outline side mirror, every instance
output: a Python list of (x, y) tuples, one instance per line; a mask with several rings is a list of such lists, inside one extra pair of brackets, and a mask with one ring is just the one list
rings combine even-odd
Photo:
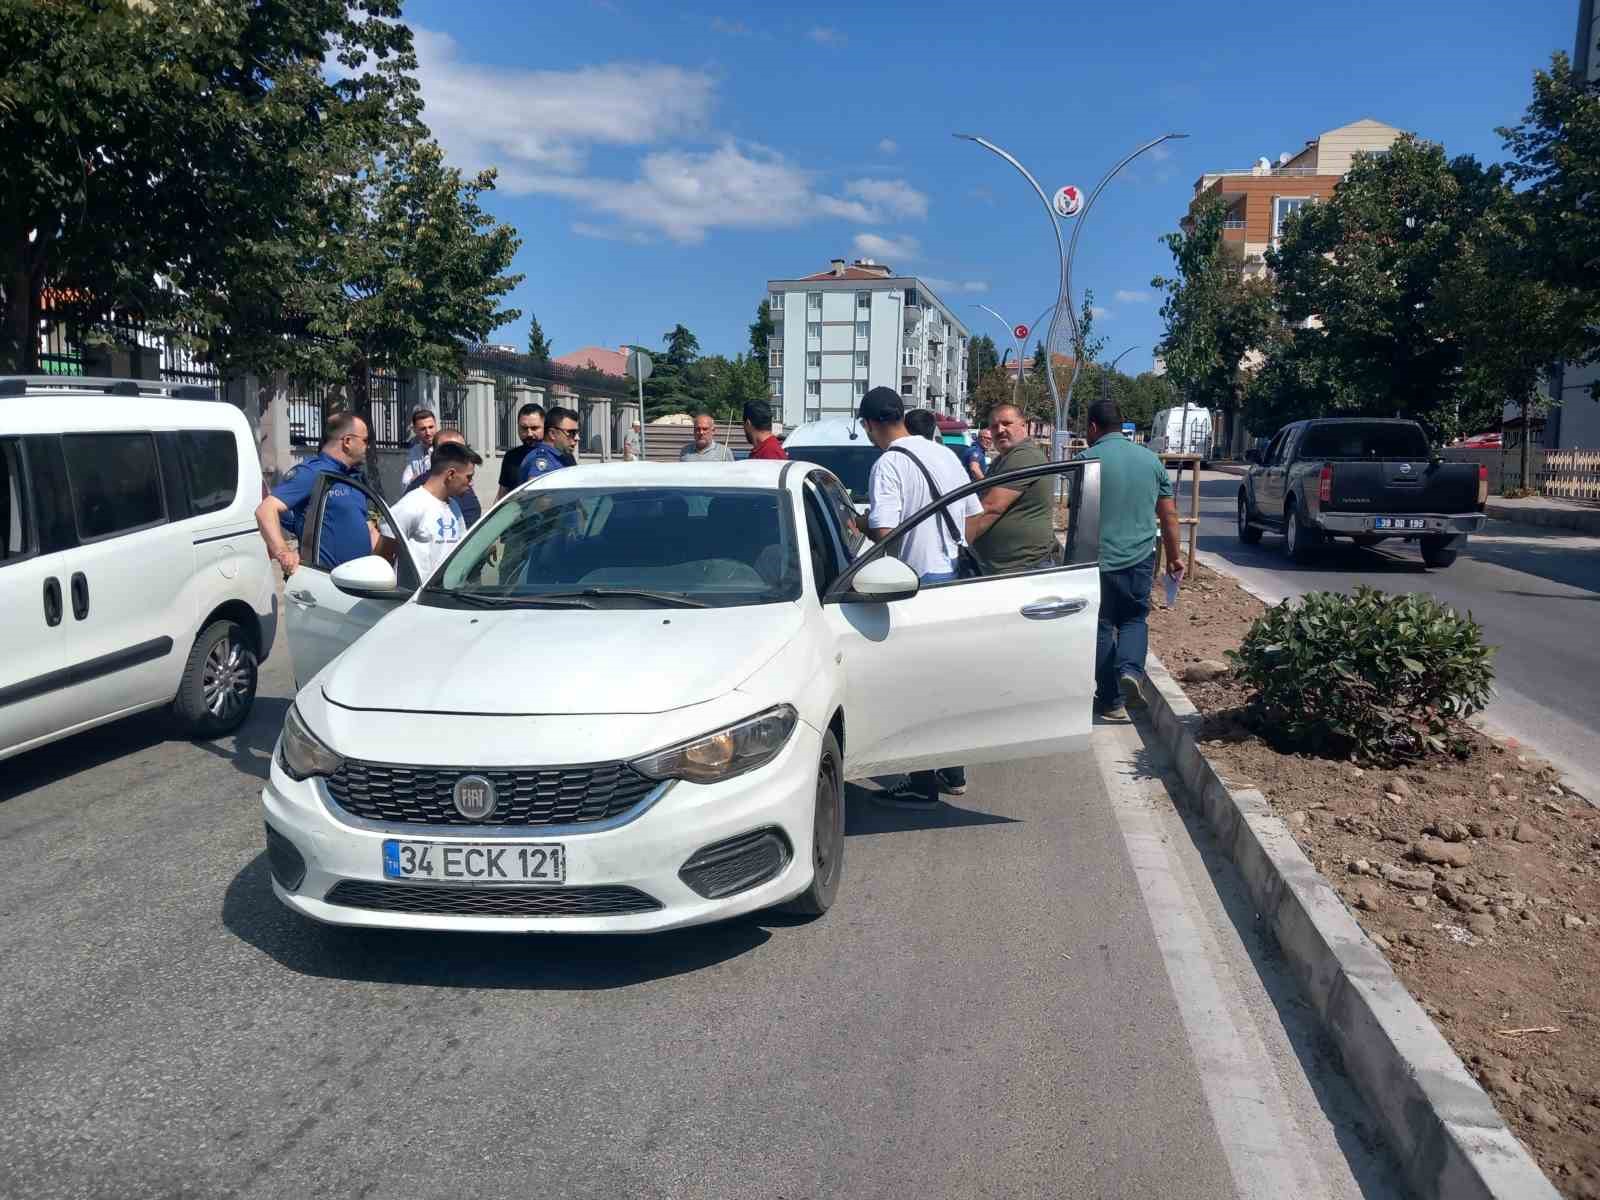
[(346, 562), (334, 568), (331, 574), (332, 583), (341, 591), (357, 597), (379, 599), (406, 599), (411, 593), (398, 587), (396, 574), (392, 565), (380, 555), (369, 555)]
[(864, 567), (851, 581), (851, 589), (854, 596), (871, 601), (886, 602), (907, 598), (915, 595), (919, 589), (919, 578), (913, 570), (898, 559), (885, 555)]

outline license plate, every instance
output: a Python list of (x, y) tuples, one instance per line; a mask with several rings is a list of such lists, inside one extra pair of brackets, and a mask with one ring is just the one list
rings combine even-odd
[(462, 883), (565, 883), (567, 862), (564, 845), (557, 843), (526, 844), (451, 842), (432, 842), (386, 839), (383, 843), (383, 874), (390, 879)]
[(1409, 519), (1379, 517), (1374, 519), (1374, 529), (1420, 530), (1426, 528), (1426, 521), (1422, 519)]

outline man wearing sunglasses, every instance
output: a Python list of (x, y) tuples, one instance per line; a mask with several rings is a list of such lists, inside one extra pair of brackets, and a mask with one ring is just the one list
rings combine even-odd
[(523, 459), (520, 469), (520, 483), (556, 470), (577, 465), (573, 452), (578, 443), (580, 428), (578, 413), (557, 405), (546, 410), (543, 440), (535, 444)]

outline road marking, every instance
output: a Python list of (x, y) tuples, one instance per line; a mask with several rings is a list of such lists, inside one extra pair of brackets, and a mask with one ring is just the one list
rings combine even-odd
[(1254, 1025), (1235, 1019), (1248, 1011), (1209, 927), (1194, 918), (1202, 909), (1179, 859), (1165, 839), (1153, 806), (1172, 803), (1161, 781), (1132, 766), (1146, 747), (1135, 727), (1098, 727), (1091, 744), (1149, 914), (1217, 1133), (1233, 1176), (1237, 1196), (1251, 1200), (1279, 1200), (1283, 1197), (1316, 1198), (1347, 1194), (1330, 1190), (1298, 1128), (1288, 1119), (1291, 1109), (1268, 1051)]

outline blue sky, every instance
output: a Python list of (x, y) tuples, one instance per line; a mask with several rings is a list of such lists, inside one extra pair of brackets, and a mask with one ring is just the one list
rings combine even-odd
[[(558, 355), (585, 344), (654, 343), (677, 321), (690, 326), (706, 352), (739, 352), (767, 280), (822, 270), (831, 257), (867, 255), (928, 279), (975, 333), (1001, 331), (974, 303), (986, 302), (1014, 321), (1030, 320), (1055, 298), (1055, 251), (1037, 199), (1005, 163), (951, 133), (981, 132), (1022, 158), (1049, 191), (1069, 181), (1088, 189), (1123, 153), (1162, 131), (1190, 133), (1159, 160), (1146, 155), (1105, 191), (1084, 233), (1073, 279), (1094, 290), (1109, 355), (1138, 344), (1123, 366), (1143, 370), (1162, 329), (1150, 278), (1171, 264), (1157, 238), (1175, 226), (1199, 174), (1297, 150), (1316, 133), (1367, 115), (1442, 142), (1449, 152), (1499, 158), (1495, 126), (1516, 122), (1528, 101), (1533, 70), (1572, 45), (1576, 0), (1326, 0), (1313, 4), (1173, 0), (1087, 5), (864, 4), (782, 11), (759, 5), (689, 7), (627, 0), (537, 4), (410, 0), (405, 19), (417, 31), (427, 120), (458, 164), (502, 171), (489, 208), (524, 237), (515, 268), (526, 275), (512, 303), (538, 316)], [(525, 345), (526, 317), (493, 340)]]

